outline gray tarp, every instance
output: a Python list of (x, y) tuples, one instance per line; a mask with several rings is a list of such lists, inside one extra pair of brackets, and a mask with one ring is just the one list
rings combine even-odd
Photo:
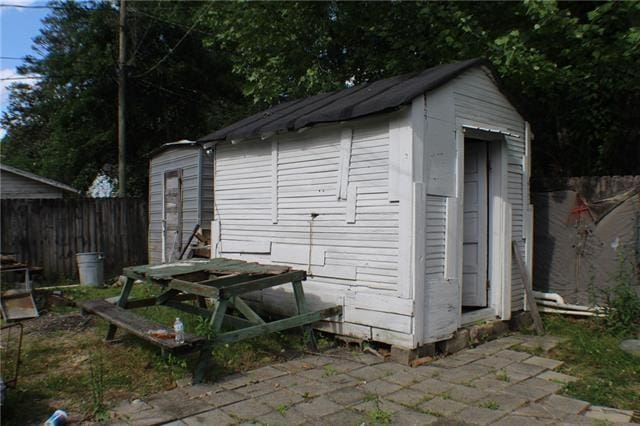
[(532, 194), (535, 214), (534, 223), (534, 288), (539, 291), (558, 293), (569, 303), (588, 305), (593, 301), (593, 296), (602, 296), (601, 289), (607, 289), (616, 283), (616, 276), (623, 270), (640, 290), (638, 279), (640, 240), (640, 177), (609, 177), (605, 178), (573, 178), (560, 182), (533, 182), (537, 191)]

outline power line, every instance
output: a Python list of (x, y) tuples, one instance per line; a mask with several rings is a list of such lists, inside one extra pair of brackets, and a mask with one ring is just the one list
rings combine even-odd
[[(31, 5), (13, 4), (1, 3), (0, 7), (12, 8), (27, 9), (48, 9), (57, 10), (64, 9), (64, 6), (46, 5)], [(89, 3), (93, 3), (93, 1), (75, 1), (80, 4), (85, 3), (85, 4)]]
[(210, 8), (212, 3), (210, 3), (206, 10), (201, 13), (199, 17), (195, 21), (193, 24), (178, 41), (159, 61), (146, 71), (133, 77), (138, 78), (142, 77), (150, 73), (163, 63), (167, 58), (173, 54), (175, 50), (187, 37), (193, 30), (201, 20), (206, 14)]
[(39, 79), (43, 77), (39, 76), (33, 76), (29, 77), (25, 76), (23, 77), (14, 77), (0, 78), (0, 81), (21, 80), (30, 79)]
[[(134, 7), (129, 7), (129, 11), (137, 15), (142, 15), (163, 23), (169, 24), (178, 27), (185, 29), (189, 29), (189, 26), (182, 23), (177, 22), (166, 19)], [(207, 35), (214, 37), (217, 35), (200, 29), (193, 29), (192, 31)]]
[(21, 8), (19, 9), (53, 9), (62, 8), (59, 6), (37, 5), (28, 5), (12, 4), (8, 4), (2, 3), (4, 4), (0, 4), (0, 7)]

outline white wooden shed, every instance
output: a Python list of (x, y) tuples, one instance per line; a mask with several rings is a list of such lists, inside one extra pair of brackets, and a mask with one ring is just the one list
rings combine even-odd
[[(278, 105), (200, 139), (206, 149), (214, 148), (214, 190), (215, 214), (212, 226), (212, 256), (286, 264), (309, 271), (305, 291), (313, 309), (338, 304), (344, 306), (342, 317), (320, 324), (320, 328), (343, 335), (383, 342), (409, 349), (447, 339), (461, 326), (479, 320), (507, 320), (524, 306), (524, 289), (511, 254), (511, 242), (516, 240), (529, 271), (532, 263), (532, 211), (529, 205), (530, 132), (528, 123), (503, 93), (489, 62), (478, 59), (430, 68), (422, 73), (392, 78)], [(284, 287), (253, 294), (254, 301), (285, 314), (294, 312), (293, 298)]]
[(196, 224), (200, 224), (204, 229), (208, 229), (213, 218), (213, 157), (207, 154), (201, 145), (193, 141), (184, 140), (165, 144), (151, 153), (149, 169), (149, 210), (148, 255), (150, 264), (166, 263), (177, 260), (188, 240)]

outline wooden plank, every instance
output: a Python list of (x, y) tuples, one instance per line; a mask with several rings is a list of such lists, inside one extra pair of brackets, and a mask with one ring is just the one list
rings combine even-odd
[(223, 333), (217, 336), (213, 346), (218, 346), (251, 338), (313, 323), (325, 318), (331, 317), (340, 314), (342, 310), (341, 307), (333, 307), (325, 309), (311, 312), (284, 319), (271, 322), (261, 325), (257, 325), (235, 331)]
[(234, 297), (230, 298), (230, 303), (241, 313), (253, 324), (263, 324), (266, 322), (262, 318), (245, 303), (238, 295)]
[(198, 315), (205, 318), (209, 318), (211, 314), (209, 310), (201, 308), (200, 307), (185, 303), (175, 300), (171, 299), (164, 302), (164, 306), (168, 306), (181, 311), (189, 313), (194, 315)]
[(354, 183), (349, 183), (347, 192), (346, 223), (348, 224), (352, 224), (356, 223), (356, 215), (357, 193), (357, 185)]
[(171, 334), (174, 331), (165, 326), (135, 314), (122, 308), (109, 303), (103, 300), (95, 300), (82, 303), (82, 309), (87, 312), (97, 315), (106, 320), (111, 324), (121, 328), (145, 340), (169, 350), (174, 350), (182, 347), (197, 346), (203, 344), (206, 339), (203, 337), (185, 333), (185, 343), (181, 344), (176, 343), (174, 339), (160, 339), (148, 333), (152, 331), (161, 330)]
[(526, 295), (526, 299), (530, 310), (534, 325), (534, 328), (537, 334), (544, 334), (544, 328), (537, 306), (531, 285), (531, 282), (525, 265), (520, 255), (516, 242), (512, 240), (512, 251), (518, 267), (519, 272), (521, 276)]
[(226, 313), (228, 305), (228, 301), (225, 299), (221, 300), (215, 301), (215, 304), (213, 312), (211, 316), (210, 322), (210, 326), (213, 331), (217, 332), (221, 329)]
[(213, 298), (218, 298), (220, 290), (217, 288), (196, 283), (182, 280), (172, 279), (174, 280), (169, 281), (168, 286), (169, 288), (200, 296), (208, 297)]
[(240, 295), (248, 292), (260, 290), (278, 285), (296, 281), (301, 281), (306, 279), (306, 271), (292, 271), (287, 273), (282, 274), (256, 280), (245, 283), (237, 284), (220, 289), (220, 298), (227, 298)]

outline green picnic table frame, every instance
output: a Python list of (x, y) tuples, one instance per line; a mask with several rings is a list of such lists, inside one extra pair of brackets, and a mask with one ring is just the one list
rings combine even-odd
[[(114, 340), (117, 328), (123, 328), (162, 347), (163, 351), (183, 353), (199, 350), (200, 354), (193, 378), (194, 383), (201, 382), (211, 363), (211, 349), (218, 346), (296, 327), (303, 327), (306, 344), (315, 349), (316, 342), (311, 324), (320, 320), (342, 314), (340, 305), (315, 311), (308, 310), (302, 283), (306, 278), (306, 271), (295, 270), (287, 266), (258, 264), (234, 259), (218, 258), (213, 259), (195, 259), (160, 265), (145, 265), (130, 267), (123, 270), (124, 283), (119, 297), (114, 306), (101, 301), (94, 301), (83, 304), (83, 310), (101, 316), (110, 322), (106, 340)], [(172, 341), (163, 341), (149, 337), (149, 328), (155, 324), (124, 311), (152, 305), (162, 305), (207, 318), (212, 334), (212, 341), (200, 336), (187, 335), (183, 345)], [(283, 319), (267, 322), (241, 298), (247, 293), (289, 283), (292, 285), (298, 314)], [(133, 300), (128, 300), (135, 280), (143, 280), (160, 286), (165, 290), (156, 297)], [(230, 311), (231, 306), (242, 316), (232, 315)], [(208, 308), (207, 298), (213, 303)], [(194, 300), (195, 304), (186, 303)]]

